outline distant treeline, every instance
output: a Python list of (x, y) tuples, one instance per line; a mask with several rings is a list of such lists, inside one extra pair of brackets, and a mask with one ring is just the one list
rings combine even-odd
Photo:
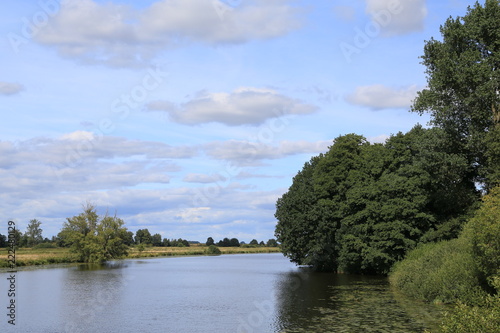
[[(115, 228), (114, 233), (107, 232), (107, 237), (115, 236), (120, 239), (119, 243), (129, 247), (138, 245), (160, 247), (188, 247), (194, 244), (202, 244), (198, 241), (190, 241), (181, 238), (177, 239), (162, 238), (161, 234), (157, 233), (153, 234), (146, 228), (137, 230), (135, 234), (131, 231), (126, 230), (122, 222), (121, 230), (117, 225), (113, 227), (113, 222), (107, 226), (103, 225), (98, 229), (99, 219), (92, 204), (84, 208), (84, 213), (72, 218), (68, 218), (62, 230), (55, 236), (50, 239), (42, 236), (43, 231), (41, 227), (42, 222), (36, 219), (32, 219), (24, 233), (16, 229), (14, 232), (15, 243), (17, 247), (33, 247), (38, 248), (61, 247), (70, 247), (75, 244), (74, 237), (69, 237), (79, 228), (84, 237), (88, 236), (92, 228), (98, 233), (100, 229), (103, 233), (108, 228)], [(274, 239), (270, 239), (266, 242), (253, 239), (247, 244), (243, 241), (240, 242), (237, 238), (225, 238), (215, 243), (213, 237), (208, 237), (206, 244), (208, 246), (213, 245), (221, 247), (277, 247), (279, 243)], [(0, 234), (0, 247), (7, 247), (7, 236)], [(103, 220), (119, 222), (123, 220), (114, 217), (105, 216)]]
[(215, 245), (221, 247), (256, 247), (260, 246), (265, 247), (263, 246), (272, 247), (277, 247), (278, 245), (277, 241), (274, 239), (269, 239), (265, 244), (264, 241), (259, 241), (255, 239), (252, 239), (248, 245), (244, 241), (240, 242), (237, 238), (225, 238), (216, 243), (215, 243), (213, 238), (209, 237), (206, 242), (206, 246)]

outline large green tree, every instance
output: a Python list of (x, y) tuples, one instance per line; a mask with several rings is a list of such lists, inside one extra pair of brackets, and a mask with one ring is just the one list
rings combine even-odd
[(71, 247), (71, 251), (76, 254), (79, 262), (88, 262), (97, 263), (126, 256), (128, 247), (124, 244), (124, 240), (127, 239), (127, 230), (122, 219), (106, 215), (102, 218), (97, 214), (96, 209), (93, 205), (87, 204), (79, 215), (68, 218), (58, 236), (62, 239), (64, 244)]
[(500, 12), (500, 0), (486, 0), (483, 7), (477, 1), (474, 7), (469, 7), (466, 15), (462, 17), (449, 18), (441, 28), (442, 40), (432, 39), (426, 42), (422, 64), (426, 66), (427, 88), (418, 93), (411, 110), (419, 113), (430, 112), (432, 124), (444, 129), (449, 137), (449, 144), (467, 154), (469, 163), (472, 168), (470, 176), (483, 183), (488, 190), (500, 182), (500, 165), (499, 161), (500, 141)]

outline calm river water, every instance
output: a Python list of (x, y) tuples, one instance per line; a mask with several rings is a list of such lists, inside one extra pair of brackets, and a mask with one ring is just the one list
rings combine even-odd
[(409, 301), (391, 291), (385, 278), (379, 278), (310, 272), (306, 269), (296, 267), (280, 254), (243, 254), (206, 257), (177, 257), (119, 261), (110, 263), (103, 267), (85, 265), (25, 270), (16, 272), (16, 327), (7, 323), (8, 289), (8, 273), (0, 272), (0, 303), (1, 313), (0, 332), (171, 332), (175, 333), (218, 332), (351, 332), (423, 332), (425, 328), (432, 328), (439, 311), (438, 307)]

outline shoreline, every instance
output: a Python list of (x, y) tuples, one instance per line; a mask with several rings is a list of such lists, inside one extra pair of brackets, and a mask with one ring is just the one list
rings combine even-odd
[[(68, 248), (46, 248), (42, 249), (22, 248), (16, 250), (16, 265), (14, 270), (19, 270), (25, 267), (30, 268), (36, 267), (41, 268), (48, 266), (52, 266), (78, 264), (84, 264), (86, 263), (77, 262)], [(137, 248), (130, 248), (127, 257), (110, 260), (140, 259), (170, 257), (195, 256), (213, 256), (205, 253), (207, 246), (196, 245), (189, 247), (155, 247), (147, 248), (143, 251), (138, 251)], [(257, 247), (253, 248), (229, 247), (218, 247), (221, 251), (220, 255), (237, 254), (282, 253), (278, 247)], [(5, 272), (12, 271), (7, 259), (7, 248), (0, 248), (0, 273)]]

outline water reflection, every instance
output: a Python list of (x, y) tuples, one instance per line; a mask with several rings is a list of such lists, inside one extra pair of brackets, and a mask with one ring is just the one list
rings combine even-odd
[(404, 297), (397, 297), (390, 287), (386, 278), (327, 273), (318, 273), (302, 268), (299, 272), (283, 275), (277, 283), (277, 332), (419, 332), (423, 332), (427, 329), (435, 327), (437, 323), (436, 306), (405, 301)]
[(99, 263), (92, 263), (80, 264), (76, 265), (77, 270), (82, 271), (94, 271), (98, 270), (115, 269), (121, 269), (129, 267), (126, 261), (109, 261), (111, 262)]
[[(124, 262), (110, 262), (103, 264), (81, 264), (67, 270), (66, 275), (63, 281), (62, 291), (65, 296), (60, 304), (61, 306), (60, 312), (64, 319), (65, 326), (64, 332), (87, 332), (87, 328), (90, 326), (106, 328), (109, 324), (101, 315), (104, 310), (109, 310), (113, 304), (119, 303), (123, 295), (123, 290), (127, 283), (124, 277), (124, 270), (128, 265)], [(100, 325), (95, 324), (102, 321)]]
[[(63, 268), (34, 270), (18, 272), (18, 321), (15, 332), (49, 332), (53, 333), (102, 332), (173, 332), (177, 333), (210, 332), (282, 333), (302, 332), (422, 332), (428, 323), (415, 317), (417, 313), (426, 313), (422, 318), (436, 316), (427, 306), (396, 296), (390, 289), (386, 279), (369, 277), (316, 273), (304, 268), (298, 268), (279, 254), (248, 254), (214, 257), (191, 257), (117, 261), (102, 265), (74, 265)], [(0, 332), (12, 332), (5, 320), (0, 322)], [(6, 273), (0, 273), (0, 292), (5, 288)], [(0, 293), (0, 303), (5, 302)]]

